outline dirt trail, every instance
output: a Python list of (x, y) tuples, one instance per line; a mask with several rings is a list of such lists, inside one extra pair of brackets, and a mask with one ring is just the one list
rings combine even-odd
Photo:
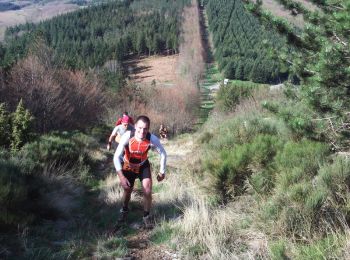
[[(147, 260), (156, 259), (171, 260), (180, 259), (179, 254), (165, 245), (159, 245), (152, 242), (151, 237), (160, 222), (165, 221), (167, 213), (165, 211), (176, 207), (171, 200), (167, 201), (161, 200), (160, 196), (168, 191), (166, 189), (153, 192), (153, 207), (155, 212), (159, 212), (154, 217), (155, 225), (153, 229), (145, 229), (142, 224), (141, 220), (142, 210), (142, 193), (140, 190), (136, 189), (130, 203), (134, 204), (130, 213), (134, 214), (131, 220), (128, 220), (127, 224), (117, 228), (113, 236), (119, 237), (122, 236), (127, 240), (128, 254), (120, 259), (129, 260), (135, 260), (140, 259)], [(167, 153), (167, 174), (176, 174), (175, 171), (178, 173), (188, 160), (188, 155), (194, 150), (194, 142), (189, 138), (183, 138), (179, 140), (161, 141)], [(154, 186), (161, 185), (171, 185), (166, 178), (162, 184), (154, 183)], [(110, 170), (113, 166), (113, 162), (109, 161), (108, 167)], [(164, 206), (164, 202), (166, 202), (167, 206)], [(155, 175), (153, 172), (153, 181)], [(118, 183), (117, 179), (114, 185)], [(178, 216), (181, 213), (177, 213)]]

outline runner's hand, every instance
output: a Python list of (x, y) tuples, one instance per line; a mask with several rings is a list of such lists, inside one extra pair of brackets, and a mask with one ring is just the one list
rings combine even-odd
[(164, 173), (160, 173), (157, 175), (157, 179), (159, 183), (160, 182), (165, 178), (165, 174)]
[(125, 190), (129, 190), (130, 188), (130, 183), (127, 178), (123, 176), (124, 177), (120, 177), (120, 181), (122, 186)]
[(110, 151), (111, 146), (108, 142), (107, 146), (107, 150)]

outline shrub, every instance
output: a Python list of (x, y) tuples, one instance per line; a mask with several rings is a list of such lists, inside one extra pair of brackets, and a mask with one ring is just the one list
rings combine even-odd
[[(265, 167), (271, 164), (275, 155), (282, 145), (282, 143), (277, 137), (269, 135), (259, 135), (251, 141), (252, 142), (240, 145), (236, 145), (233, 149), (228, 149), (221, 152), (218, 161), (214, 161), (212, 164), (208, 163), (207, 166), (213, 172), (215, 179), (215, 187), (222, 195), (224, 201), (228, 198), (243, 194), (246, 189), (245, 183), (252, 174), (258, 175), (262, 173)], [(253, 185), (259, 193), (263, 190), (267, 191), (272, 188), (273, 171), (265, 172), (268, 177), (269, 181), (258, 184), (257, 177), (253, 177)]]
[(322, 137), (318, 132), (318, 128), (322, 128), (321, 124), (320, 126), (321, 121), (314, 121), (315, 114), (304, 104), (300, 102), (293, 101), (280, 103), (270, 102), (264, 102), (263, 107), (275, 114), (284, 121), (292, 132), (295, 140), (299, 140), (304, 137), (316, 139), (320, 139)]
[(330, 153), (329, 147), (323, 143), (306, 140), (299, 142), (287, 142), (282, 151), (278, 153), (275, 159), (276, 166), (279, 172), (278, 176), (279, 184), (282, 190), (297, 182), (303, 179), (309, 181), (316, 175), (320, 165), (324, 163), (327, 157)]
[(326, 164), (320, 168), (319, 173), (317, 177), (315, 182), (317, 186), (321, 186), (325, 191), (327, 195), (327, 206), (325, 210), (328, 214), (332, 215), (337, 218), (342, 222), (344, 218), (349, 224), (350, 220), (350, 211), (349, 207), (350, 199), (350, 162), (347, 158), (336, 157), (334, 161), (330, 164)]
[(29, 158), (38, 163), (41, 168), (46, 164), (57, 162), (55, 163), (59, 164), (69, 164), (71, 165), (77, 161), (79, 157), (80, 153), (79, 147), (72, 141), (67, 139), (55, 136), (44, 135), (37, 140), (31, 143), (26, 144), (23, 148), (21, 152), (22, 156)]
[(110, 127), (106, 125), (97, 125), (89, 130), (89, 134), (99, 141), (99, 142), (103, 142), (106, 143), (109, 137), (109, 135), (111, 131), (111, 127)]
[(264, 118), (251, 114), (246, 115), (234, 117), (219, 118), (219, 121), (214, 118), (210, 118), (206, 124), (206, 128), (214, 137), (208, 140), (208, 145), (204, 146), (206, 150), (219, 151), (223, 149), (228, 149), (232, 147), (237, 144), (242, 144), (251, 142), (257, 135), (261, 134), (270, 135), (274, 135), (279, 136), (281, 140), (285, 140), (289, 138), (289, 133), (285, 126), (283, 122), (279, 120), (270, 118)]
[(228, 85), (221, 85), (218, 92), (217, 93), (216, 100), (218, 108), (224, 111), (233, 111), (234, 109), (239, 103), (242, 99), (246, 98), (250, 95), (251, 95), (253, 89), (258, 87), (260, 85), (258, 85), (254, 83), (235, 81), (235, 82), (227, 84)]
[(305, 140), (299, 143), (291, 142), (287, 143), (284, 148), (275, 158), (275, 166), (278, 172), (277, 174), (274, 193), (262, 206), (264, 218), (274, 224), (272, 229), (282, 235), (292, 236), (293, 239), (313, 239), (316, 237), (322, 237), (329, 232), (330, 228), (334, 230), (340, 228), (344, 228), (349, 217), (348, 202), (349, 204), (350, 167), (350, 163), (344, 159), (337, 158), (334, 162), (329, 162), (329, 149), (326, 144)]

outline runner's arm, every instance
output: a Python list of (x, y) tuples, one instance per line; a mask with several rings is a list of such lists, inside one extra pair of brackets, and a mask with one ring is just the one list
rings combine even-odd
[(111, 143), (112, 142), (114, 138), (117, 134), (118, 127), (114, 127), (114, 128), (109, 138), (109, 141), (107, 142)]
[(160, 168), (159, 172), (163, 174), (165, 174), (166, 166), (166, 162), (167, 156), (166, 152), (164, 148), (160, 142), (159, 138), (156, 136), (152, 134), (150, 140), (150, 141), (156, 149), (160, 155)]
[(119, 172), (122, 170), (122, 166), (120, 161), (120, 157), (122, 156), (124, 149), (124, 147), (128, 144), (130, 137), (130, 131), (128, 131), (121, 137), (120, 142), (115, 152), (113, 160), (114, 164), (115, 167), (117, 172)]

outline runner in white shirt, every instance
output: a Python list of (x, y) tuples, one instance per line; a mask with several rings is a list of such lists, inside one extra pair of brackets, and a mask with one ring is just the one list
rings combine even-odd
[(109, 138), (109, 140), (107, 146), (107, 150), (110, 150), (112, 145), (113, 145), (116, 150), (122, 136), (126, 131), (130, 130), (130, 131), (134, 129), (134, 128), (130, 123), (130, 118), (127, 116), (125, 115), (122, 117), (121, 124), (115, 127), (114, 128)]

